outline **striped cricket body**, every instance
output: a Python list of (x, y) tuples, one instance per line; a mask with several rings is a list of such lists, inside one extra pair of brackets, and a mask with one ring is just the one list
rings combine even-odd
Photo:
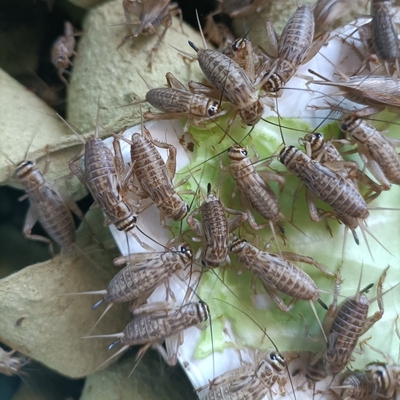
[(25, 236), (33, 239), (47, 242), (51, 245), (51, 241), (44, 237), (36, 235), (32, 235), (31, 231), (37, 220), (38, 220), (49, 235), (57, 244), (63, 248), (68, 248), (75, 242), (76, 236), (75, 224), (70, 209), (64, 201), (58, 191), (49, 184), (45, 179), (43, 174), (37, 167), (34, 161), (25, 160), (16, 165), (15, 174), (26, 192), (30, 202), (30, 206), (23, 230)]
[[(370, 329), (375, 323), (381, 319), (384, 311), (382, 288), (383, 284), (388, 268), (386, 268), (379, 279), (377, 293), (377, 299), (379, 310), (375, 312), (372, 316), (368, 317), (369, 305), (369, 301), (365, 293), (374, 285), (370, 284), (360, 292), (359, 286), (355, 296), (347, 298), (338, 306), (337, 301), (339, 287), (340, 285), (336, 283), (334, 298), (333, 302), (330, 306), (323, 322), (324, 329), (327, 339), (327, 341), (322, 351), (315, 356), (310, 362), (308, 368), (311, 370), (316, 363), (321, 363), (321, 358), (323, 361), (323, 366), (327, 374), (335, 376), (343, 370), (350, 361), (354, 350), (360, 337)], [(337, 283), (340, 279), (340, 272), (337, 278)]]
[[(177, 355), (179, 346), (183, 343), (183, 331), (189, 327), (196, 326), (201, 329), (205, 329), (209, 323), (210, 317), (210, 312), (207, 304), (201, 301), (176, 306), (172, 306), (165, 302), (158, 302), (147, 304), (133, 311), (134, 318), (125, 328), (123, 332), (107, 335), (86, 336), (85, 339), (102, 338), (118, 338), (115, 342), (110, 345), (109, 349), (113, 348), (119, 343), (124, 344), (122, 348), (100, 366), (101, 367), (105, 365), (112, 359), (126, 350), (128, 347), (136, 345), (143, 345), (139, 351), (137, 359), (140, 360), (144, 352), (150, 347), (154, 347), (158, 349), (161, 355), (169, 365), (174, 366), (177, 362)], [(161, 344), (166, 340), (166, 350)]]
[(188, 120), (184, 128), (184, 132), (188, 132), (188, 128), (191, 123), (197, 126), (202, 126), (220, 116), (226, 113), (221, 109), (218, 101), (209, 98), (202, 94), (198, 94), (192, 93), (170, 73), (166, 73), (166, 77), (169, 88), (158, 88), (150, 89), (146, 94), (146, 101), (154, 107), (161, 111), (161, 113), (153, 113), (149, 111), (144, 113), (143, 118), (146, 120), (165, 120), (181, 118), (187, 116)]
[(293, 146), (288, 146), (283, 149), (280, 154), (279, 159), (286, 167), (289, 171), (296, 175), (312, 193), (332, 207), (337, 214), (347, 217), (366, 219), (369, 214), (366, 202), (358, 191), (354, 184), (324, 165), (312, 159), (307, 155)]
[(340, 380), (340, 386), (347, 386), (341, 389), (340, 395), (343, 400), (374, 400), (374, 386), (372, 382), (368, 377), (365, 371), (356, 371), (349, 371), (348, 373), (344, 373)]
[[(83, 151), (70, 161), (69, 166), (71, 170), (90, 191), (95, 201), (106, 215), (108, 222), (115, 225), (119, 231), (129, 232), (136, 227), (137, 218), (136, 214), (124, 195), (124, 191), (121, 185), (124, 173), (123, 168), (119, 168), (112, 151), (98, 137), (97, 127), (95, 136), (86, 140)], [(84, 168), (77, 166), (76, 162), (84, 156)]]
[(393, 15), (391, 0), (371, 0), (371, 14), (372, 18), (371, 25), (371, 38), (373, 50), (385, 68), (388, 74), (391, 75), (390, 70), (391, 66), (395, 65), (398, 74), (400, 72), (399, 65), (400, 49), (396, 27), (392, 18), (392, 13)]
[[(149, 132), (145, 129), (148, 136), (147, 138), (138, 133), (133, 134), (130, 142), (131, 146), (130, 154), (133, 165), (133, 173), (137, 180), (139, 185), (136, 189), (142, 198), (149, 197), (160, 210), (163, 217), (171, 218), (175, 221), (182, 220), (186, 215), (188, 211), (188, 205), (176, 192), (172, 180), (175, 175), (176, 165), (176, 150), (174, 146), (152, 139)], [(156, 147), (167, 149), (169, 153), (167, 163), (164, 162)]]
[[(229, 234), (239, 227), (247, 218), (247, 214), (242, 212), (225, 207), (219, 198), (211, 192), (211, 186), (209, 183), (208, 188), (208, 193), (201, 207), (189, 214), (187, 221), (189, 225), (198, 235), (203, 237), (206, 245), (203, 250), (201, 260), (203, 266), (211, 268), (217, 267), (228, 258), (228, 250)], [(231, 214), (238, 215), (233, 221), (229, 222), (226, 216), (226, 212)], [(201, 223), (193, 217), (201, 213), (202, 219)]]
[[(326, 276), (333, 276), (333, 274), (327, 271), (325, 267), (318, 263), (310, 257), (303, 256), (287, 252), (282, 253), (283, 257), (263, 251), (252, 245), (243, 239), (235, 239), (230, 246), (230, 251), (237, 255), (239, 261), (243, 266), (252, 271), (261, 281), (265, 289), (280, 309), (285, 312), (288, 312), (298, 300), (319, 301), (319, 291), (311, 277), (290, 261), (289, 259), (308, 263), (312, 264), (322, 271)], [(291, 301), (288, 306), (277, 296), (277, 290), (292, 297)]]
[(286, 363), (282, 354), (273, 351), (267, 354), (253, 365), (247, 364), (233, 370), (231, 370), (220, 376), (212, 380), (209, 385), (201, 389), (206, 389), (199, 393), (200, 400), (215, 400), (219, 399), (228, 400), (257, 399), (262, 399), (266, 395), (271, 392), (271, 387), (278, 381), (281, 393), (285, 391), (281, 388), (285, 386), (287, 379)]
[(363, 161), (370, 172), (381, 183), (383, 190), (390, 190), (391, 183), (400, 184), (400, 159), (396, 149), (399, 143), (387, 137), (366, 121), (351, 115), (347, 115), (342, 118), (340, 125), (340, 129), (347, 134), (351, 142), (357, 145), (357, 149)]
[(282, 88), (290, 79), (295, 73), (299, 66), (308, 61), (308, 55), (311, 49), (314, 35), (315, 24), (313, 10), (307, 5), (303, 5), (298, 8), (288, 21), (283, 30), (278, 42), (277, 57), (268, 70), (261, 78), (257, 86), (262, 88), (267, 95), (278, 97), (282, 95)]
[(264, 106), (259, 97), (251, 80), (244, 70), (232, 59), (216, 50), (204, 49), (198, 49), (193, 43), (189, 41), (190, 46), (196, 51), (199, 64), (204, 74), (214, 87), (218, 89), (222, 94), (224, 99), (228, 100), (238, 111), (243, 122), (248, 125), (255, 125), (261, 118), (264, 110)]

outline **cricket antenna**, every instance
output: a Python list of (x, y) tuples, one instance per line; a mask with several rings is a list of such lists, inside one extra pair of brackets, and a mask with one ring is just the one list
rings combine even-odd
[(38, 131), (36, 131), (32, 136), (28, 145), (24, 156), (24, 160), (27, 160), (27, 155), (28, 157), (29, 150)]
[[(321, 322), (319, 318), (314, 305), (313, 300), (309, 300), (309, 303), (312, 310), (317, 320), (318, 324), (319, 325), (321, 330), (324, 337), (325, 342), (327, 342), (327, 338)], [(318, 301), (321, 305), (325, 303)], [(327, 310), (327, 306), (325, 304), (325, 308), (326, 307)]]
[(95, 138), (98, 139), (99, 137), (99, 125), (100, 107), (100, 94), (98, 97), (97, 107), (96, 122), (95, 134)]
[(83, 134), (77, 127), (70, 123), (65, 120), (61, 115), (57, 113), (56, 115), (65, 123), (68, 127), (78, 138), (83, 144), (86, 144), (86, 139)]
[[(196, 16), (196, 17), (200, 33), (202, 38), (204, 49), (207, 49), (207, 45), (202, 29), (200, 22), (198, 13), (197, 9), (195, 10)], [(196, 52), (198, 51), (198, 49), (196, 50), (192, 45), (190, 41), (189, 43)]]
[[(0, 149), (0, 153), (13, 165), (15, 166), (17, 165), (2, 149)], [(26, 159), (26, 156), (25, 157)]]
[(266, 329), (267, 328), (262, 328), (261, 326), (255, 319), (248, 315), (248, 314), (238, 307), (222, 299), (217, 298), (213, 298), (213, 300), (219, 301), (226, 304), (240, 312), (248, 317), (255, 325), (261, 329), (261, 330), (270, 341), (273, 346), (278, 353), (279, 351), (279, 350), (277, 346), (270, 336), (267, 334)]
[(278, 99), (276, 99), (276, 107), (278, 119), (279, 124), (279, 128), (282, 140), (284, 146), (286, 147), (286, 143), (284, 137), (281, 124), (280, 121), (280, 117), (278, 105)]

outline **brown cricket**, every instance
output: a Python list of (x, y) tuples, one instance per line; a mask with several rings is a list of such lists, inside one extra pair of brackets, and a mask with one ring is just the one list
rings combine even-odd
[(257, 84), (268, 96), (280, 97), (284, 86), (295, 73), (299, 66), (309, 61), (315, 54), (313, 51), (310, 57), (309, 56), (313, 41), (315, 24), (314, 19), (314, 15), (309, 5), (304, 5), (299, 7), (287, 22), (278, 41), (271, 25), (267, 25), (267, 31), (272, 32), (273, 37), (272, 44), (276, 43), (277, 48), (274, 48), (275, 54), (274, 53), (275, 60), (261, 78)]
[(340, 379), (340, 386), (342, 389), (340, 395), (342, 400), (374, 400), (374, 385), (370, 379), (365, 371), (355, 370), (357, 371), (350, 371), (343, 373)]
[(270, 65), (270, 61), (268, 57), (264, 54), (259, 52), (256, 48), (251, 41), (245, 38), (240, 38), (235, 40), (231, 43), (219, 49), (219, 51), (233, 60), (244, 70), (252, 82), (254, 82), (256, 78), (260, 74), (263, 69), (268, 68), (268, 65)]
[[(51, 253), (54, 253), (53, 249), (52, 240), (64, 249), (71, 247), (76, 238), (76, 229), (71, 210), (83, 219), (83, 214), (75, 202), (71, 199), (66, 203), (56, 189), (49, 184), (45, 179), (44, 174), (48, 171), (49, 159), (47, 159), (46, 165), (43, 174), (37, 167), (34, 161), (25, 160), (16, 165), (15, 174), (27, 193), (23, 198), (29, 198), (30, 206), (26, 217), (23, 229), (24, 236), (30, 239), (44, 242), (49, 244)], [(38, 220), (51, 238), (51, 240), (43, 236), (31, 233), (32, 229)]]
[(158, 88), (150, 89), (146, 94), (145, 100), (151, 105), (161, 111), (161, 113), (155, 113), (148, 111), (143, 114), (144, 120), (163, 120), (178, 119), (184, 117), (188, 117), (187, 121), (184, 127), (184, 132), (187, 133), (190, 125), (201, 126), (205, 126), (208, 122), (213, 121), (227, 112), (220, 108), (220, 102), (209, 98), (202, 94), (195, 94), (188, 91), (184, 85), (174, 77), (172, 73), (166, 73), (166, 79), (168, 84), (168, 88)]
[[(324, 368), (327, 374), (335, 376), (344, 369), (351, 359), (353, 351), (357, 345), (358, 339), (372, 327), (375, 323), (381, 319), (384, 311), (382, 288), (388, 268), (386, 268), (379, 279), (376, 299), (377, 299), (379, 310), (375, 312), (372, 316), (368, 317), (368, 312), (370, 303), (365, 293), (373, 286), (372, 284), (360, 291), (360, 279), (357, 290), (356, 295), (345, 300), (338, 306), (337, 301), (339, 285), (337, 283), (334, 295), (334, 299), (328, 310), (323, 323), (325, 333), (327, 340), (324, 349), (315, 356), (310, 362), (310, 366), (315, 365), (322, 357)], [(336, 279), (340, 281), (340, 270)]]
[(205, 20), (205, 25), (203, 31), (205, 38), (212, 44), (219, 49), (224, 48), (230, 45), (235, 41), (236, 37), (232, 31), (227, 25), (222, 22), (215, 22), (212, 16), (208, 16)]
[[(132, 37), (137, 37), (141, 34), (145, 35), (149, 34), (151, 35), (155, 34), (158, 35), (158, 39), (155, 45), (150, 52), (150, 60), (148, 66), (151, 68), (156, 54), (161, 43), (164, 38), (167, 31), (172, 26), (172, 17), (178, 15), (180, 16), (180, 22), (182, 28), (182, 12), (177, 3), (170, 0), (145, 0), (141, 2), (134, 0), (123, 0), (123, 7), (125, 15), (127, 30), (127, 34), (118, 47), (118, 48), (125, 44), (124, 43)], [(131, 14), (139, 17), (139, 21), (135, 22), (132, 21)], [(165, 27), (160, 36), (158, 30), (161, 25)], [(132, 31), (131, 25), (139, 25), (135, 32)]]
[[(350, 184), (358, 191), (358, 180), (370, 187), (371, 194), (365, 197), (366, 202), (369, 202), (376, 198), (381, 192), (381, 187), (374, 182), (359, 170), (357, 163), (350, 161), (345, 161), (337, 149), (331, 141), (325, 141), (323, 135), (317, 132), (308, 134), (303, 138), (299, 140), (305, 147), (308, 155), (310, 155), (312, 159), (333, 170)], [(356, 243), (359, 244), (359, 240), (355, 230), (359, 227), (363, 232), (366, 231), (373, 237), (372, 233), (368, 229), (363, 221), (355, 217), (336, 211), (336, 217), (343, 222), (347, 229), (351, 230)], [(307, 201), (311, 218), (316, 221), (326, 218), (331, 215), (316, 210), (315, 203), (315, 198), (309, 193), (307, 193)], [(332, 234), (326, 220), (325, 222), (331, 234)]]
[(257, 153), (253, 159), (249, 159), (247, 150), (241, 145), (235, 144), (228, 149), (228, 156), (231, 160), (229, 166), (230, 171), (243, 198), (264, 218), (269, 221), (258, 226), (250, 210), (246, 207), (249, 223), (252, 228), (256, 230), (262, 229), (266, 226), (270, 226), (272, 232), (276, 243), (278, 243), (275, 231), (275, 226), (277, 226), (281, 234), (284, 235), (284, 229), (279, 219), (287, 220), (280, 211), (280, 206), (277, 197), (267, 182), (270, 180), (277, 181), (281, 189), (283, 188), (285, 181), (283, 177), (271, 172), (257, 172), (253, 165), (258, 159)]
[[(174, 189), (185, 182), (184, 180), (175, 185), (172, 183), (176, 170), (176, 149), (173, 145), (155, 140), (151, 136), (150, 132), (143, 126), (146, 136), (139, 133), (134, 133), (130, 140), (114, 135), (114, 146), (119, 146), (119, 140), (122, 139), (131, 145), (130, 152), (132, 162), (131, 171), (132, 175), (137, 179), (138, 185), (131, 182), (129, 187), (133, 191), (142, 199), (148, 198), (158, 207), (161, 212), (161, 222), (165, 226), (165, 218), (170, 218), (176, 221), (182, 220), (186, 215), (189, 209), (187, 204)], [(156, 147), (168, 150), (168, 160), (164, 162)], [(151, 203), (146, 206), (140, 206), (139, 212), (148, 207)]]
[(391, 183), (400, 184), (400, 158), (396, 150), (400, 145), (400, 141), (386, 137), (383, 132), (378, 131), (375, 127), (364, 120), (350, 114), (343, 117), (339, 125), (341, 130), (348, 135), (351, 143), (356, 145), (362, 160), (367, 168), (371, 173), (381, 184), (383, 190), (390, 190)]
[[(259, 97), (251, 80), (245, 71), (232, 59), (216, 50), (204, 49), (199, 49), (189, 40), (189, 45), (196, 51), (199, 64), (204, 74), (211, 84), (220, 91), (224, 99), (228, 100), (237, 110), (230, 120), (229, 125), (233, 123), (234, 118), (238, 112), (245, 125), (254, 126), (261, 118), (264, 110), (264, 106)], [(210, 91), (210, 87), (204, 86), (203, 94), (206, 94)], [(213, 93), (212, 87), (210, 92)]]
[(351, 6), (351, 1), (347, 0), (317, 0), (311, 9), (313, 10), (315, 23), (314, 40), (320, 36), (323, 36), (333, 30), (333, 26), (335, 22), (346, 14)]
[(394, 23), (392, 19), (392, 4), (391, 0), (371, 0), (371, 12), (372, 20), (371, 24), (372, 32), (372, 39), (373, 47), (379, 59), (384, 65), (387, 72), (390, 75), (389, 67), (394, 64), (398, 75), (400, 72), (399, 63), (400, 49), (397, 31)]
[[(373, 347), (366, 342), (365, 344), (384, 357), (385, 362), (373, 362), (366, 365), (365, 370), (367, 377), (371, 382), (373, 386), (373, 393), (378, 398), (388, 398), (396, 399), (400, 392), (400, 364), (396, 364), (393, 359), (389, 354), (385, 353), (378, 349)], [(398, 315), (395, 321), (395, 332), (400, 340), (400, 334), (398, 326)]]
[(114, 304), (131, 302), (131, 308), (135, 308), (144, 304), (154, 291), (158, 287), (163, 284), (166, 286), (166, 301), (170, 297), (175, 300), (175, 296), (169, 287), (169, 279), (172, 274), (176, 274), (182, 281), (186, 281), (183, 272), (192, 264), (193, 256), (191, 249), (186, 243), (181, 243), (162, 252), (151, 252), (130, 254), (126, 256), (120, 256), (114, 260), (114, 265), (120, 266), (126, 263), (127, 265), (114, 276), (108, 285), (107, 289), (94, 291), (75, 293), (69, 293), (66, 295), (103, 295), (103, 297), (93, 305), (92, 309), (96, 309), (101, 304), (105, 301), (109, 303), (106, 308), (89, 333), (93, 330), (104, 316)]
[[(303, 152), (292, 146), (287, 146), (281, 152), (279, 158), (280, 162), (285, 165), (287, 169), (298, 177), (307, 188), (310, 193), (330, 205), (337, 215), (346, 216), (355, 218), (366, 219), (369, 214), (366, 202), (352, 182), (333, 170), (313, 159)], [(319, 217), (317, 212), (316, 220), (330, 216), (329, 213)]]
[(400, 364), (395, 364), (391, 358), (387, 356), (387, 363), (377, 362), (372, 363), (368, 364), (365, 368), (367, 377), (372, 384), (373, 389), (373, 393), (376, 394), (377, 398), (387, 398), (389, 399), (396, 398), (399, 393), (400, 389), (399, 381), (400, 377)]
[[(88, 189), (96, 202), (106, 216), (105, 222), (105, 226), (112, 224), (120, 231), (129, 232), (138, 242), (142, 247), (150, 250), (154, 250), (146, 244), (141, 241), (133, 231), (137, 224), (137, 215), (134, 202), (128, 195), (128, 185), (129, 181), (126, 179), (129, 174), (125, 174), (125, 167), (120, 147), (116, 143), (114, 146), (115, 155), (99, 137), (99, 131), (98, 124), (99, 114), (98, 112), (95, 134), (87, 140), (80, 131), (59, 116), (72, 131), (82, 142), (84, 146), (83, 150), (69, 161), (69, 168)], [(83, 158), (83, 168), (76, 163)]]
[(59, 37), (54, 43), (52, 47), (51, 54), (51, 60), (53, 64), (57, 69), (57, 72), (60, 79), (66, 86), (68, 86), (68, 82), (63, 75), (65, 73), (69, 73), (68, 68), (73, 65), (71, 61), (72, 56), (76, 54), (74, 50), (76, 41), (75, 40), (75, 35), (73, 26), (70, 22), (66, 21), (64, 24), (64, 35)]
[[(99, 368), (105, 366), (109, 361), (125, 351), (128, 347), (136, 345), (143, 345), (138, 352), (137, 359), (139, 361), (148, 348), (152, 347), (157, 349), (168, 365), (172, 366), (176, 365), (177, 361), (178, 348), (183, 342), (183, 331), (189, 327), (196, 326), (201, 329), (205, 329), (209, 322), (210, 316), (210, 312), (207, 304), (202, 301), (188, 303), (181, 306), (172, 306), (165, 302), (157, 302), (145, 305), (133, 311), (134, 318), (126, 327), (123, 332), (107, 335), (88, 336), (83, 338), (119, 338), (109, 346), (110, 350), (120, 343), (124, 346), (111, 357), (100, 365)], [(161, 344), (166, 341), (166, 350)]]
[(199, 389), (200, 391), (199, 396), (200, 400), (213, 400), (218, 399), (231, 400), (254, 399), (262, 399), (269, 393), (271, 393), (271, 388), (278, 381), (281, 396), (285, 393), (284, 388), (287, 381), (287, 369), (285, 360), (282, 354), (274, 351), (267, 353), (253, 364), (247, 363), (238, 368), (231, 370), (212, 380), (209, 384), (204, 387)]
[[(16, 164), (2, 151), (3, 155), (15, 166), (14, 175), (22, 186), (26, 193), (19, 200), (29, 199), (30, 206), (26, 216), (23, 228), (23, 233), (26, 238), (47, 243), (52, 254), (54, 254), (53, 243), (57, 243), (63, 250), (69, 249), (73, 246), (78, 247), (75, 243), (76, 235), (75, 223), (71, 211), (77, 215), (80, 219), (84, 219), (83, 213), (75, 202), (71, 197), (65, 195), (61, 195), (50, 182), (46, 181), (45, 175), (48, 171), (50, 164), (50, 160), (47, 147), (47, 156), (43, 172), (37, 167), (36, 162), (27, 159), (30, 145), (33, 143), (33, 137), (25, 153), (24, 160)], [(38, 221), (52, 239), (43, 236), (31, 233), (33, 228)]]
[[(248, 218), (246, 213), (240, 211), (225, 207), (221, 200), (217, 196), (211, 192), (211, 184), (208, 184), (207, 189), (208, 193), (202, 205), (187, 216), (187, 221), (191, 229), (204, 239), (205, 245), (202, 252), (201, 261), (202, 265), (209, 268), (213, 268), (218, 267), (224, 261), (229, 260), (228, 255), (229, 234), (239, 227)], [(226, 216), (225, 212), (238, 216), (229, 222)], [(194, 217), (201, 213), (202, 219), (201, 223)]]
[(5, 374), (3, 375), (10, 376), (17, 375), (21, 376), (22, 372), (22, 368), (30, 362), (25, 356), (16, 354), (16, 350), (12, 350), (8, 352), (1, 347), (0, 348), (0, 374)]
[[(321, 78), (323, 80), (313, 80), (308, 84), (314, 84), (339, 87), (340, 91), (330, 94), (330, 96), (343, 96), (348, 99), (357, 103), (366, 105), (366, 107), (352, 111), (352, 116), (361, 117), (369, 116), (384, 110), (386, 107), (390, 112), (398, 113), (400, 106), (400, 79), (392, 77), (371, 75), (363, 76), (362, 75), (349, 77), (339, 72), (343, 80), (338, 82), (331, 81), (314, 71), (309, 69), (309, 72)], [(341, 112), (348, 113), (348, 110), (344, 109), (338, 105), (333, 105), (328, 103), (330, 109)]]
[(372, 17), (370, 22), (359, 27), (359, 34), (362, 42), (370, 54), (368, 58), (372, 59), (377, 58), (384, 68), (389, 77), (391, 76), (394, 68), (398, 78), (400, 71), (399, 66), (400, 48), (396, 26), (393, 20), (393, 12), (391, 0), (371, 0), (370, 16)]
[[(252, 271), (260, 280), (265, 290), (281, 311), (288, 312), (298, 300), (308, 300), (312, 308), (314, 309), (312, 302), (317, 300), (321, 305), (326, 307), (319, 297), (321, 292), (316, 286), (311, 277), (290, 261), (304, 262), (313, 265), (328, 277), (336, 276), (327, 270), (324, 266), (312, 258), (288, 252), (282, 252), (283, 258), (276, 254), (266, 252), (259, 249), (249, 243), (244, 239), (236, 238), (229, 247), (230, 252), (236, 254), (240, 263), (246, 268)], [(277, 292), (281, 292), (293, 298), (287, 306), (279, 296)]]

